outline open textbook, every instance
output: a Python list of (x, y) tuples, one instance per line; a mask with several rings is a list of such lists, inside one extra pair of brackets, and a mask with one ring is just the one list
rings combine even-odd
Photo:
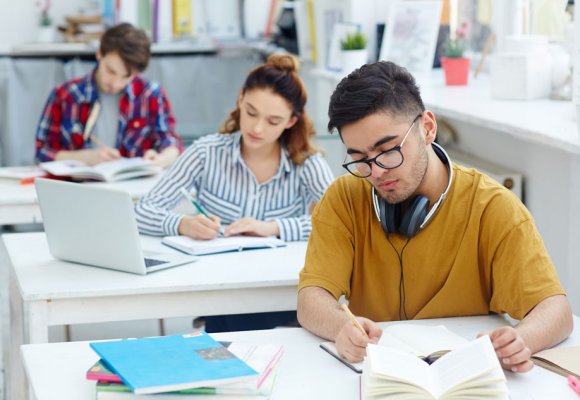
[(392, 398), (418, 399), (509, 399), (506, 379), (489, 337), (485, 335), (466, 344), (444, 355), (431, 365), (408, 353), (379, 345), (369, 344), (367, 348), (367, 356), (364, 363), (364, 370), (362, 378), (362, 399), (381, 399)]
[[(391, 325), (384, 329), (378, 344), (379, 346), (391, 348), (411, 354), (424, 360), (431, 363), (449, 351), (464, 345), (469, 342), (468, 340), (454, 333), (442, 325), (434, 326), (411, 324), (397, 324)], [(349, 367), (359, 373), (363, 371), (363, 363), (350, 363), (340, 357), (333, 342), (323, 342), (320, 346), (325, 350)]]
[(151, 161), (140, 158), (122, 158), (117, 160), (106, 162), (91, 166), (77, 160), (66, 160), (41, 163), (40, 167), (50, 174), (59, 177), (65, 177), (77, 180), (116, 181), (154, 175), (160, 172), (161, 168), (154, 165)]
[(163, 238), (162, 243), (166, 245), (192, 255), (203, 255), (235, 251), (240, 251), (248, 249), (273, 248), (286, 246), (285, 242), (274, 237), (233, 236), (229, 237), (221, 237), (210, 240), (195, 240), (185, 236), (167, 236)]
[(563, 376), (573, 375), (580, 379), (580, 346), (564, 347), (562, 346), (541, 351), (532, 355), (531, 360), (537, 365)]

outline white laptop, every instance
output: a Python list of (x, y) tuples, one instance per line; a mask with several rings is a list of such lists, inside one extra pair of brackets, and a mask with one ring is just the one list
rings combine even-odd
[(49, 247), (51, 253), (55, 258), (83, 264), (144, 275), (151, 272), (196, 261), (197, 257), (168, 253), (147, 253), (147, 259), (142, 249), (134, 211), (134, 205), (129, 193), (121, 190), (76, 183), (47, 179), (35, 179), (35, 185)]

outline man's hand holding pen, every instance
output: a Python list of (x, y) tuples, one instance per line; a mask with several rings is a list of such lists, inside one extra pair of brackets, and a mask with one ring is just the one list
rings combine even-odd
[(342, 328), (336, 337), (335, 344), (339, 355), (349, 362), (359, 362), (363, 360), (366, 354), (366, 347), (368, 343), (378, 343), (382, 333), (382, 329), (375, 322), (363, 317), (355, 317), (344, 303), (341, 307), (346, 313), (348, 319), (344, 324)]

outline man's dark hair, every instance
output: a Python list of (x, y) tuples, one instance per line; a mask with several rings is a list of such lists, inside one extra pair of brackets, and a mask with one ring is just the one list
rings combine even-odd
[(342, 127), (376, 113), (384, 113), (394, 116), (403, 115), (411, 118), (423, 112), (425, 108), (420, 95), (420, 91), (412, 75), (404, 68), (392, 62), (381, 61), (365, 65), (351, 73), (338, 84), (330, 99), (328, 114), (329, 118), (328, 127), (330, 133), (336, 128), (340, 135)]
[(150, 57), (150, 41), (144, 31), (135, 27), (128, 23), (122, 23), (108, 29), (101, 38), (100, 49), (101, 55), (104, 56), (108, 53), (115, 52), (119, 55), (123, 62), (130, 73), (137, 72), (143, 72), (147, 67)]

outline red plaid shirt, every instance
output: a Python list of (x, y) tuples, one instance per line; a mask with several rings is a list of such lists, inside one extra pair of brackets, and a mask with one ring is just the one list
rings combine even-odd
[[(140, 76), (136, 76), (123, 91), (119, 103), (119, 130), (117, 134), (116, 145), (123, 157), (138, 157), (143, 155), (146, 150), (153, 149), (160, 151), (171, 146), (177, 147), (181, 152), (183, 148), (183, 141), (174, 131), (175, 121), (167, 98), (164, 91), (159, 85)], [(64, 83), (53, 90), (48, 99), (39, 123), (36, 134), (36, 158), (38, 162), (52, 161), (60, 150), (78, 150), (92, 147), (90, 137), (85, 141), (83, 137), (84, 128), (93, 105), (99, 96), (93, 72), (89, 75)]]

